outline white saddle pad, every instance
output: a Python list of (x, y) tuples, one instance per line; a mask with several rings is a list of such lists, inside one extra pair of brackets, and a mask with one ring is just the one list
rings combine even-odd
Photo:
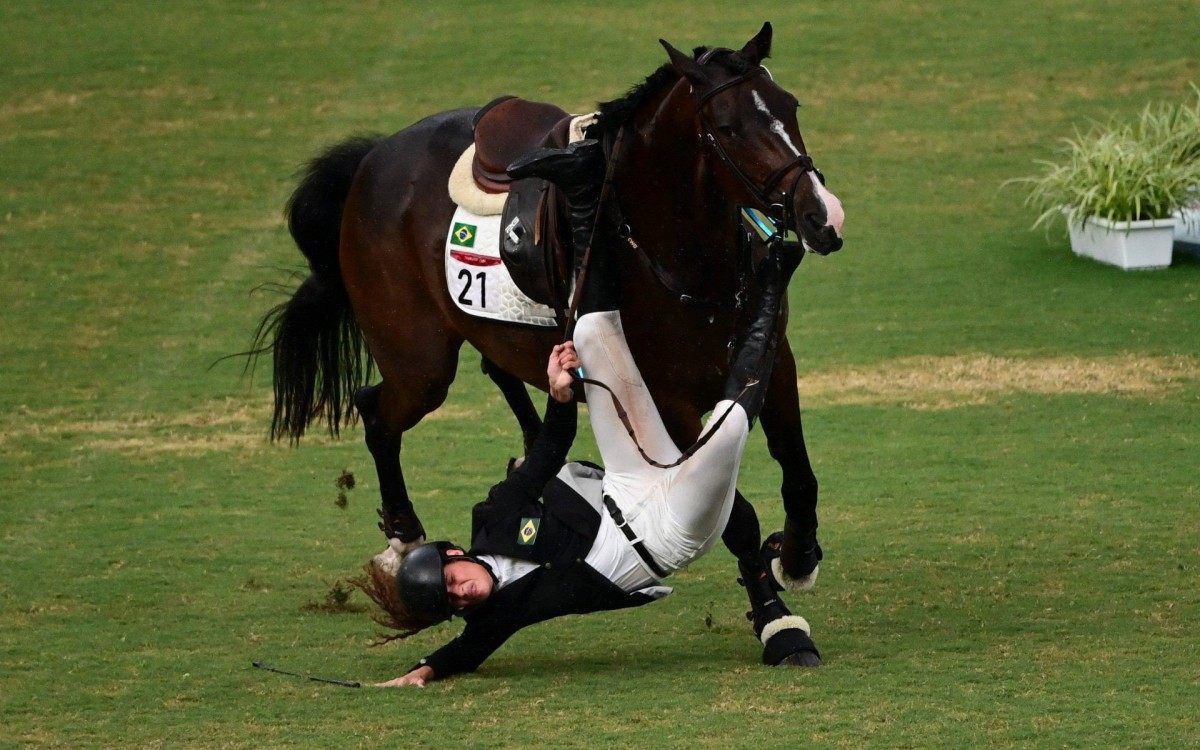
[(535, 302), (520, 291), (513, 281), (499, 254), (501, 225), (501, 215), (481, 216), (459, 206), (452, 219), (446, 241), (445, 266), (448, 292), (459, 309), (470, 315), (508, 322), (544, 327), (557, 327), (553, 308)]

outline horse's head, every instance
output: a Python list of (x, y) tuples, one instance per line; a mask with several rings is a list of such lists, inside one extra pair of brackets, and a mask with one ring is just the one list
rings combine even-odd
[(676, 120), (680, 127), (690, 127), (699, 137), (711, 181), (735, 204), (759, 208), (783, 228), (797, 232), (806, 249), (826, 256), (842, 247), (843, 208), (838, 198), (825, 187), (824, 178), (807, 153), (797, 122), (795, 97), (775, 83), (761, 61), (770, 54), (772, 30), (768, 22), (740, 51), (722, 48), (697, 50), (697, 57), (688, 56), (660, 39), (681, 82), (668, 96), (660, 112)]

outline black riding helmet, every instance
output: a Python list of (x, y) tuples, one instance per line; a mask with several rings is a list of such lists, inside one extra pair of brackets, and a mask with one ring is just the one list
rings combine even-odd
[(420, 545), (405, 556), (396, 574), (396, 584), (402, 601), (411, 614), (426, 621), (430, 625), (450, 619), (453, 613), (450, 606), (443, 573), (443, 568), (447, 561), (447, 550), (460, 548), (447, 540)]

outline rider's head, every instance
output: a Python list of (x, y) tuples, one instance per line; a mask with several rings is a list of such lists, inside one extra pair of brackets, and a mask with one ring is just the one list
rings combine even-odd
[(458, 615), (466, 614), (487, 600), (495, 588), (495, 580), (489, 568), (449, 541), (423, 544), (403, 555), (393, 547), (369, 561), (364, 568), (366, 575), (349, 580), (383, 610), (375, 615), (376, 622), (399, 633), (382, 635), (379, 643), (408, 636)]
[(489, 569), (481, 562), (450, 542), (437, 542), (423, 545), (409, 552), (400, 565), (395, 579), (401, 600), (410, 612), (431, 624), (448, 619), (453, 615), (466, 613), (482, 604), (493, 593), (495, 581)]

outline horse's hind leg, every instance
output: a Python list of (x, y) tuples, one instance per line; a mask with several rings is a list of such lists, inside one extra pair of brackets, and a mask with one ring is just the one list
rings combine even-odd
[(399, 458), (403, 431), (392, 427), (389, 420), (385, 420), (382, 415), (382, 401), (385, 383), (360, 388), (353, 399), (363, 421), (367, 445), (375, 464), (381, 495), (380, 528), (389, 539), (398, 539), (405, 544), (422, 541), (425, 532), (408, 495)]
[(518, 421), (523, 437), (524, 452), (527, 455), (541, 428), (541, 419), (523, 383), (520, 379), (501, 369), (493, 362), (484, 356), (481, 361), (481, 369), (498, 387), (504, 396), (509, 407)]
[(374, 460), (379, 481), (381, 498), (381, 529), (389, 539), (397, 539), (406, 547), (423, 541), (425, 531), (408, 494), (400, 459), (403, 433), (443, 403), (455, 373), (458, 345), (448, 345), (444, 347), (427, 346), (419, 357), (409, 356), (408, 363), (414, 367), (410, 370), (392, 366), (398, 359), (379, 360), (385, 376), (381, 383), (360, 389), (355, 396), (355, 403), (362, 417), (368, 447)]

